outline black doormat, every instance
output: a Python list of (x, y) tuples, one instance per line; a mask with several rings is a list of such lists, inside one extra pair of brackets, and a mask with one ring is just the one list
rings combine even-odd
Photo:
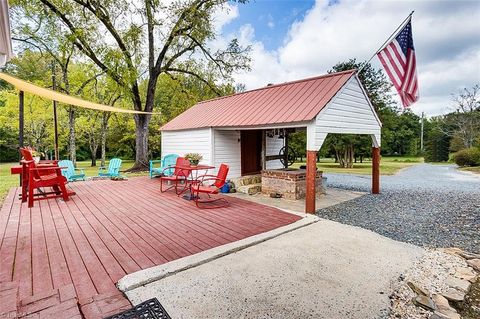
[(158, 298), (153, 298), (146, 301), (135, 306), (129, 310), (110, 316), (104, 319), (171, 319), (171, 318), (163, 307), (157, 299)]

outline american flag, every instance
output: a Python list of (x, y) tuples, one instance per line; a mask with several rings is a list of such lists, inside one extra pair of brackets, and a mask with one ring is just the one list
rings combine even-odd
[(409, 21), (393, 40), (380, 51), (376, 53), (398, 93), (399, 94), (404, 107), (408, 107), (419, 99), (418, 86), (416, 67), (416, 60), (413, 42), (411, 20)]

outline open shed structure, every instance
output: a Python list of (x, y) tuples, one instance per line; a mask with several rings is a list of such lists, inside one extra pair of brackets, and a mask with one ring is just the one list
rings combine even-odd
[(282, 149), (288, 142), (288, 133), (294, 130), (307, 130), (307, 176), (306, 213), (315, 213), (315, 193), (316, 159), (317, 153), (329, 133), (352, 134), (369, 134), (372, 138), (372, 193), (379, 193), (379, 172), (381, 129), (381, 123), (354, 69), (266, 87), (201, 102), (184, 112), (162, 127), (162, 154), (175, 153), (181, 155), (192, 152), (203, 154), (203, 163), (217, 167), (222, 163), (227, 163), (230, 167), (229, 178), (255, 174), (265, 169), (275, 169), (283, 166), (279, 158), (288, 156)]

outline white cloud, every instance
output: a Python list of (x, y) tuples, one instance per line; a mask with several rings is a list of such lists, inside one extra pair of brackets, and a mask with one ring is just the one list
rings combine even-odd
[(275, 27), (275, 23), (272, 15), (270, 14), (268, 14), (267, 17), (267, 25), (269, 29), (273, 29)]
[(238, 6), (233, 4), (226, 3), (226, 4), (218, 8), (214, 14), (213, 15), (213, 22), (216, 33), (220, 33), (221, 29), (226, 25), (239, 16), (239, 13)]
[(251, 63), (252, 71), (238, 74), (235, 78), (237, 82), (244, 83), (247, 87), (249, 89), (265, 86), (269, 83), (278, 83), (279, 80), (289, 78), (284, 68), (278, 62), (278, 54), (274, 51), (266, 51), (261, 41), (255, 41), (254, 28), (249, 24), (240, 27), (238, 40), (241, 45), (251, 45), (252, 51), (252, 65)]
[[(416, 48), (421, 99), (411, 109), (416, 113), (425, 112), (430, 115), (442, 113), (446, 105), (450, 104), (450, 94), (465, 86), (480, 82), (480, 44), (478, 34), (480, 27), (480, 3), (472, 1), (443, 1), (439, 2), (427, 1), (391, 1), (345, 0), (332, 6), (328, 5), (329, 0), (318, 0), (302, 19), (293, 23), (281, 47), (273, 51), (267, 51), (261, 42), (255, 39), (255, 32), (251, 25), (243, 26), (239, 31), (241, 43), (253, 45), (251, 73), (237, 75), (236, 80), (246, 84), (248, 89), (259, 87), (271, 82), (278, 83), (325, 73), (336, 63), (354, 57), (360, 60), (368, 59), (411, 11), (415, 10), (413, 21), (414, 40)], [(381, 67), (375, 57), (372, 62), (375, 67)]]

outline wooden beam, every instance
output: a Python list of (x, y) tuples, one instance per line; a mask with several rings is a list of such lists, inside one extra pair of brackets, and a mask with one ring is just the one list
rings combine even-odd
[(307, 161), (306, 184), (306, 199), (305, 212), (313, 215), (316, 211), (315, 203), (316, 199), (316, 191), (315, 187), (316, 181), (316, 160), (317, 152), (315, 151), (307, 150)]
[(262, 170), (266, 170), (266, 163), (267, 159), (266, 152), (266, 130), (262, 130), (262, 147), (261, 160)]
[[(22, 148), (24, 145), (24, 91), (19, 91), (19, 148)], [(21, 187), (22, 185), (22, 174), (20, 174), (19, 177), (19, 183)], [(22, 156), (20, 152), (19, 153), (19, 162), (21, 162), (22, 158)]]
[(380, 192), (380, 148), (378, 147), (372, 147), (372, 193), (375, 194), (379, 194)]
[(265, 156), (265, 160), (268, 161), (270, 161), (282, 159), (285, 157), (282, 155), (267, 155), (269, 156)]
[(24, 146), (24, 91), (19, 91), (19, 146), (20, 148)]
[[(58, 130), (57, 109), (57, 101), (53, 100), (53, 107), (54, 127), (54, 146), (55, 160), (59, 160), (59, 156), (58, 135)], [(52, 70), (52, 88), (55, 92), (56, 88), (55, 69), (55, 65), (53, 63)]]
[(284, 157), (284, 168), (287, 169), (288, 167), (288, 151), (289, 147), (288, 146), (288, 131), (286, 128), (284, 131), (284, 144), (285, 148)]

